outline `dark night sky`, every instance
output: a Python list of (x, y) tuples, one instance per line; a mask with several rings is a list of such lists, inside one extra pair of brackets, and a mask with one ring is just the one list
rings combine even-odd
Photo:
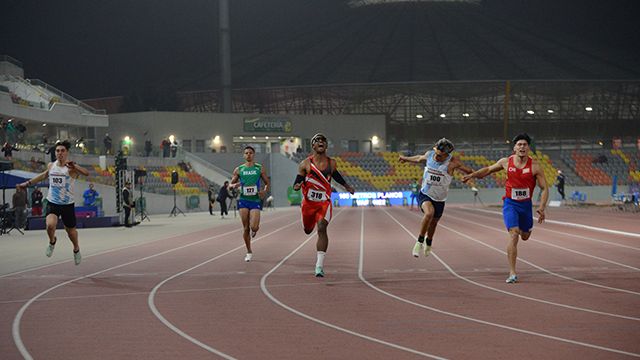
[[(27, 78), (38, 78), (80, 99), (124, 95), (133, 91), (144, 92), (162, 90), (178, 91), (216, 88), (218, 80), (217, 2), (213, 0), (106, 0), (58, 1), (2, 0), (2, 21), (0, 25), (0, 53), (22, 60)], [(279, 59), (271, 55), (272, 63), (259, 61), (265, 53), (283, 48), (303, 49), (305, 36), (344, 20), (341, 15), (354, 12), (345, 8), (343, 0), (231, 0), (233, 45), (234, 85), (251, 87), (251, 76), (267, 71)], [(561, 32), (566, 31), (593, 37), (593, 41), (603, 45), (605, 53), (596, 55), (604, 58), (612, 48), (614, 56), (624, 59), (623, 68), (630, 68), (629, 64), (640, 64), (637, 1), (509, 0), (512, 12), (544, 26), (548, 19)], [(532, 3), (540, 5), (562, 3), (547, 12), (542, 9), (531, 12)], [(554, 13), (571, 9), (577, 3), (582, 7), (569, 17)], [(495, 0), (491, 11), (502, 12), (501, 0)], [(517, 14), (519, 2), (526, 5)], [(608, 6), (621, 8), (606, 10)]]

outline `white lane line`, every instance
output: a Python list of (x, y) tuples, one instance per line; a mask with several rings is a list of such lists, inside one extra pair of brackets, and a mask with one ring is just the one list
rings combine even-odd
[(30, 299), (20, 308), (14, 319), (12, 326), (12, 334), (15, 344), (24, 359), (33, 359), (31, 355), (26, 348), (22, 339), (20, 332), (20, 326), (21, 320), (28, 307), (44, 295), (58, 288), (76, 281), (87, 278), (116, 269), (140, 262), (160, 256), (179, 250), (199, 244), (204, 242), (231, 234), (240, 231), (240, 228), (191, 243), (167, 250), (135, 260), (134, 260), (99, 271), (86, 275), (80, 276), (53, 286), (41, 292)]
[[(271, 301), (290, 312), (301, 317), (326, 327), (358, 337), (372, 342), (390, 347), (417, 355), (429, 358), (438, 359), (444, 359), (444, 358), (434, 355), (422, 352), (393, 343), (389, 342), (344, 328), (311, 316), (295, 309), (283, 303), (270, 293), (266, 285), (266, 279), (291, 257), (309, 242), (317, 234), (314, 232), (303, 242), (299, 246), (286, 256), (268, 272), (261, 277), (260, 285), (262, 291)], [(345, 210), (342, 210), (340, 213), (333, 217), (333, 220)]]
[[(496, 288), (474, 281), (457, 273), (444, 261), (437, 255), (433, 254), (436, 259), (452, 274), (458, 278), (475, 285), (494, 291), (508, 295), (528, 300), (565, 308), (580, 311), (601, 315), (625, 319), (627, 320), (640, 321), (640, 318), (611, 313), (574, 306), (566, 304), (558, 303), (542, 299), (526, 296)], [(398, 221), (394, 216), (389, 213), (386, 214), (390, 217), (412, 237), (415, 235)]]
[[(83, 259), (87, 259), (96, 256), (102, 255), (121, 250), (125, 250), (130, 248), (142, 246), (158, 242), (172, 239), (176, 237), (190, 236), (192, 234), (209, 230), (213, 230), (217, 228), (215, 227), (209, 228), (190, 233), (152, 240), (145, 242), (136, 244), (128, 245), (107, 250), (88, 255), (83, 255)], [(31, 268), (0, 275), (0, 279), (7, 277), (24, 273), (34, 271), (53, 266), (65, 263), (70, 263), (74, 260), (63, 260), (57, 262), (43, 265)], [(269, 222), (263, 222), (265, 223), (269, 223), (285, 217), (287, 216), (285, 215), (269, 219)]]
[[(212, 353), (229, 360), (235, 359), (231, 355), (227, 354), (204, 343), (186, 333), (166, 319), (157, 308), (155, 304), (155, 297), (159, 288), (169, 281), (200, 267), (234, 252), (246, 247), (244, 244), (219, 255), (218, 255), (192, 267), (173, 275), (158, 283), (148, 295), (148, 305), (152, 312), (156, 317), (161, 322), (170, 329), (180, 336), (194, 344)], [(297, 220), (296, 222), (288, 224), (252, 240), (252, 243), (269, 236), (297, 223)]]
[[(363, 282), (375, 290), (400, 301), (422, 308), (446, 315), (474, 322), (482, 324), (496, 327), (512, 331), (540, 337), (548, 339), (600, 350), (636, 357), (640, 357), (640, 354), (623, 351), (583, 342), (562, 338), (546, 334), (518, 328), (469, 317), (463, 315), (442, 310), (412, 301), (393, 294), (383, 290), (372, 284), (364, 278), (363, 273), (364, 241), (364, 212), (362, 212), (361, 231), (361, 237), (360, 241), (361, 245), (359, 267), (359, 276)], [(413, 239), (413, 234), (400, 224), (401, 227), (411, 235)], [(384, 208), (383, 211), (393, 218), (397, 222)], [(431, 255), (436, 255), (433, 251)]]
[[(626, 293), (634, 295), (640, 295), (640, 293), (630, 290), (612, 287), (607, 286), (576, 279), (571, 277), (554, 272), (526, 260), (519, 256), (517, 260), (538, 269), (551, 275), (590, 286)], [(508, 254), (504, 251), (467, 235), (451, 228), (439, 222), (438, 226), (442, 227), (459, 235), (463, 237), (499, 252), (506, 255)]]
[[(554, 230), (543, 227), (536, 227), (535, 229), (539, 231), (545, 231), (572, 237), (577, 238), (583, 240), (587, 240), (617, 247), (620, 247), (633, 250), (640, 251), (640, 247), (636, 247), (603, 240), (581, 235)], [(473, 214), (468, 210), (460, 208), (453, 208), (450, 210), (465, 212), (474, 216), (479, 217), (483, 216), (479, 214)], [(502, 214), (498, 212), (493, 212), (489, 211), (490, 213), (495, 214)]]
[[(640, 271), (640, 268), (635, 267), (604, 258), (574, 250), (550, 243), (538, 240), (533, 241), (534, 244), (540, 244), (560, 249), (587, 257), (595, 259), (622, 267), (637, 271)], [(506, 234), (506, 231), (502, 231), (496, 228), (497, 227), (492, 227), (463, 218), (456, 218), (463, 222), (469, 223), (501, 233)]]
[[(586, 225), (567, 222), (552, 220), (545, 219), (545, 222), (567, 226), (580, 228), (602, 232), (612, 234), (627, 236), (633, 237), (640, 238), (640, 233), (635, 233), (616, 230)], [(479, 211), (484, 212), (496, 214), (502, 214), (502, 213), (485, 209), (469, 208), (469, 210)], [(533, 218), (537, 220), (537, 216)]]

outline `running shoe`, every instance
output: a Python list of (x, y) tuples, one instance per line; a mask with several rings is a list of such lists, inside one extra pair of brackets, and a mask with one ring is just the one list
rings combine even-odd
[(424, 255), (425, 257), (429, 256), (429, 255), (431, 252), (431, 246), (427, 245), (424, 250)]
[(252, 259), (252, 253), (247, 253), (244, 259), (245, 262), (250, 262)]
[(80, 264), (82, 259), (80, 251), (72, 253), (74, 254), (74, 262), (76, 266)]
[(419, 257), (420, 254), (422, 250), (423, 245), (424, 244), (417, 241), (416, 242), (413, 248), (412, 255), (415, 257)]
[(324, 277), (325, 273), (324, 272), (323, 267), (319, 266), (316, 266), (315, 271), (315, 276), (318, 277)]
[(515, 283), (519, 280), (518, 279), (517, 275), (511, 275), (506, 279), (506, 283)]
[(255, 231), (251, 231), (251, 238), (254, 238), (256, 236), (257, 232)]
[(57, 239), (58, 238), (54, 237), (54, 241), (53, 243), (49, 243), (47, 248), (45, 252), (45, 254), (47, 257), (51, 257), (55, 248), (55, 245), (57, 241)]

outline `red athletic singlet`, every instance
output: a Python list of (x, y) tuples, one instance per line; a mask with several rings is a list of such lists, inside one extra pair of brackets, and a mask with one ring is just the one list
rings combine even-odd
[(302, 219), (303, 225), (306, 230), (312, 230), (319, 221), (324, 218), (328, 223), (332, 216), (331, 193), (331, 175), (332, 171), (330, 158), (327, 158), (328, 162), (327, 168), (321, 172), (315, 165), (311, 156), (309, 157), (310, 167), (310, 172), (305, 176), (305, 181), (302, 185), (303, 198), (301, 207), (302, 213)]
[(526, 165), (521, 169), (516, 167), (514, 163), (514, 159), (517, 155), (513, 155), (508, 158), (506, 189), (505, 198), (509, 198), (516, 201), (526, 201), (531, 199), (536, 184), (536, 180), (533, 174), (532, 165), (532, 158), (528, 157)]

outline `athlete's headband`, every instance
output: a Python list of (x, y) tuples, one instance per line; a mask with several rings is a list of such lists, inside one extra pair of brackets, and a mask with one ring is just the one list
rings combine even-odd
[(322, 141), (327, 142), (327, 139), (325, 135), (321, 133), (317, 133), (312, 137), (311, 142), (312, 145), (319, 141)]

